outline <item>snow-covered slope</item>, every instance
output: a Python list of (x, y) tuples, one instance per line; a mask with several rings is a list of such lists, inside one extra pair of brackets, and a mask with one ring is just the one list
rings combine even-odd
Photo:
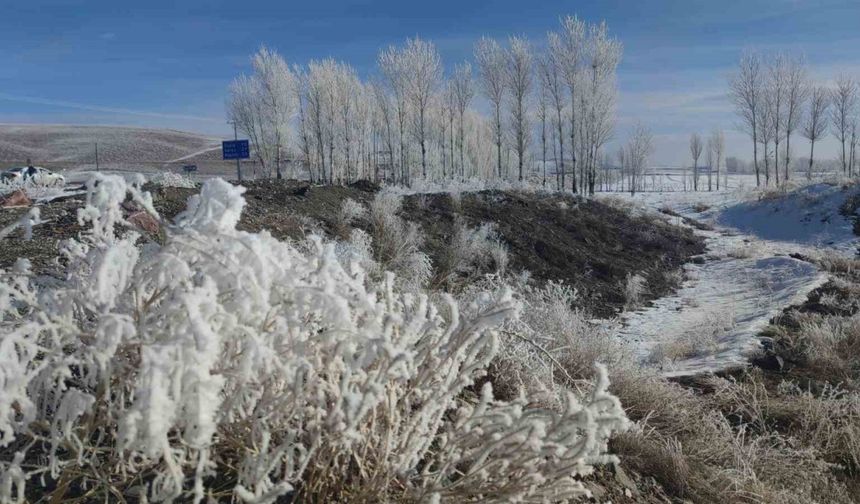
[(753, 235), (761, 239), (832, 248), (854, 252), (857, 237), (853, 232), (853, 222), (839, 211), (846, 199), (860, 193), (858, 186), (843, 187), (826, 184), (815, 184), (789, 193), (777, 198), (754, 201), (739, 202), (719, 211), (716, 215), (716, 223)]

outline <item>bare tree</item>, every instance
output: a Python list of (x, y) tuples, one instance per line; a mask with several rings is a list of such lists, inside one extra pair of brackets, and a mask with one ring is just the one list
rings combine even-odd
[(699, 176), (698, 171), (698, 162), (703, 150), (703, 145), (701, 137), (698, 133), (693, 133), (690, 138), (690, 150), (693, 161), (693, 187), (694, 191), (698, 191), (698, 180)]
[(626, 148), (621, 149), (619, 156), (619, 160), (629, 173), (630, 177), (629, 187), (631, 195), (634, 195), (641, 183), (640, 177), (644, 172), (649, 158), (653, 151), (653, 136), (648, 128), (640, 123), (636, 123), (628, 141)]
[(530, 96), (533, 85), (532, 56), (530, 45), (525, 38), (517, 37), (511, 37), (509, 41), (510, 48), (506, 53), (507, 64), (505, 68), (506, 85), (510, 91), (512, 136), (518, 159), (518, 180), (523, 181), (523, 167), (530, 134), (529, 113), (528, 109)]
[(844, 174), (852, 175), (849, 171), (848, 154), (846, 150), (846, 142), (850, 142), (852, 118), (856, 112), (858, 97), (858, 88), (856, 82), (851, 78), (845, 75), (841, 75), (837, 78), (835, 87), (831, 93), (831, 105), (830, 112), (832, 127), (832, 131), (841, 144), (841, 156), (840, 158)]
[(478, 41), (475, 47), (475, 58), (479, 68), (480, 84), (482, 90), (487, 98), (492, 103), (494, 114), (494, 129), (497, 151), (497, 177), (502, 178), (502, 158), (501, 154), (502, 138), (502, 123), (501, 112), (505, 89), (505, 79), (504, 75), (505, 61), (504, 51), (495, 40), (484, 37)]
[(807, 179), (811, 180), (814, 157), (814, 148), (816, 141), (820, 140), (826, 132), (827, 128), (827, 113), (830, 102), (830, 92), (825, 86), (816, 86), (811, 89), (808, 109), (802, 127), (801, 134), (810, 141), (810, 154), (807, 172)]
[(804, 104), (809, 95), (809, 81), (804, 60), (800, 57), (787, 60), (784, 69), (785, 76), (784, 80), (786, 87), (786, 101), (784, 127), (785, 131), (786, 145), (784, 168), (785, 181), (789, 181), (789, 172), (791, 151), (790, 147), (791, 135), (799, 126), (801, 119)]
[(849, 128), (850, 134), (850, 144), (849, 157), (848, 170), (849, 176), (853, 175), (854, 171), (854, 165), (856, 157), (856, 150), (858, 139), (858, 119), (855, 115), (851, 119)]
[[(712, 171), (716, 168), (716, 189), (720, 191), (720, 180), (721, 168), (725, 151), (725, 138), (722, 130), (715, 129), (712, 133), (708, 141), (708, 149), (710, 157), (709, 163)], [(709, 173), (709, 192), (711, 182)]]
[(577, 163), (576, 150), (577, 108), (577, 86), (580, 79), (580, 71), (585, 49), (586, 35), (586, 23), (573, 16), (567, 16), (561, 19), (561, 31), (560, 36), (552, 39), (550, 49), (555, 55), (556, 60), (561, 63), (560, 67), (570, 98), (570, 130), (572, 189), (574, 193), (578, 192), (576, 175)]
[(757, 137), (763, 148), (762, 157), (764, 164), (765, 186), (769, 185), (770, 177), (770, 162), (771, 156), (770, 145), (773, 141), (777, 132), (773, 126), (775, 113), (772, 100), (769, 97), (769, 93), (763, 93), (764, 100), (762, 100), (759, 118), (757, 122), (758, 132)]
[(741, 117), (741, 129), (750, 135), (753, 145), (754, 162), (757, 186), (760, 185), (760, 176), (757, 147), (759, 142), (758, 136), (763, 105), (763, 74), (759, 54), (747, 52), (742, 55), (736, 72), (729, 78), (730, 92), (730, 97), (735, 107), (736, 113)]
[(765, 88), (766, 99), (769, 110), (769, 118), (768, 125), (773, 131), (774, 153), (774, 173), (776, 184), (779, 185), (779, 145), (785, 132), (786, 117), (788, 94), (788, 59), (783, 53), (773, 56), (768, 66), (767, 77)]

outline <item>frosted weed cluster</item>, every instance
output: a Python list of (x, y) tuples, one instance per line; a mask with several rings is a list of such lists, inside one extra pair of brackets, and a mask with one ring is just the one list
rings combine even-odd
[(187, 175), (167, 171), (163, 171), (152, 177), (151, 181), (156, 184), (164, 187), (187, 188), (197, 188), (197, 183)]
[[(593, 464), (613, 460), (606, 452), (607, 438), (628, 423), (617, 399), (609, 393), (605, 369), (598, 365), (595, 385), (584, 395), (563, 394), (563, 409), (529, 408), (526, 396), (510, 401), (496, 400), (488, 383), (471, 400), (469, 389), (484, 372), (499, 347), (498, 327), (517, 319), (518, 305), (507, 288), (478, 296), (464, 307), (444, 295), (441, 310), (420, 290), (401, 291), (391, 273), (376, 281), (348, 254), (338, 259), (334, 246), (312, 237), (305, 251), (275, 239), (267, 231), (255, 234), (235, 230), (243, 207), (242, 189), (220, 180), (208, 180), (173, 225), (165, 225), (164, 244), (147, 243), (125, 223), (119, 205), (129, 197), (154, 215), (151, 196), (119, 177), (99, 176), (88, 183), (87, 203), (78, 216), (91, 230), (62, 247), (67, 281), (55, 286), (37, 285), (24, 260), (2, 275), (0, 286), (0, 448), (0, 502), (22, 502), (26, 491), (56, 500), (78, 496), (101, 501), (131, 498), (153, 501), (230, 499), (263, 504), (289, 494), (300, 500), (439, 502), (453, 500), (491, 502), (564, 500), (587, 494), (576, 476), (589, 473)], [(371, 207), (370, 218), (408, 235), (411, 231), (393, 219), (398, 201), (382, 198)], [(397, 244), (389, 244), (391, 261), (401, 257)]]
[(492, 271), (503, 276), (508, 265), (509, 260), (505, 246), (501, 243), (494, 224), (485, 223), (475, 228), (470, 227), (461, 221), (457, 221), (454, 226), (454, 232), (436, 276), (435, 283), (442, 284), (450, 284), (458, 278), (463, 282), (474, 281), (481, 272)]

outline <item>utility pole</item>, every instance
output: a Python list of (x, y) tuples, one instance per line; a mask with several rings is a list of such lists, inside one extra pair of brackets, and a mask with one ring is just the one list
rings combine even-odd
[[(236, 158), (237, 177), (239, 182), (243, 181), (242, 180), (242, 175), (241, 170), (240, 159)], [(237, 126), (235, 121), (228, 121), (228, 124), (232, 124), (234, 128), (234, 140), (238, 140)]]

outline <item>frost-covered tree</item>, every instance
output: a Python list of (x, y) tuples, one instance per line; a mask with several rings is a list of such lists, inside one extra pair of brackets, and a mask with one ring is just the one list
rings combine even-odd
[[(558, 152), (554, 155), (557, 190), (565, 190), (565, 174), (566, 168), (564, 150), (564, 125), (563, 112), (566, 106), (567, 95), (564, 90), (562, 77), (561, 63), (558, 58), (558, 51), (551, 49), (538, 58), (538, 67), (539, 75), (542, 85), (548, 93), (554, 114), (553, 118), (555, 122), (553, 149), (555, 153), (555, 144), (558, 143)], [(558, 34), (551, 32), (548, 35), (548, 44), (550, 48), (559, 45)]]
[(653, 152), (653, 136), (649, 128), (638, 122), (634, 127), (626, 146), (622, 148), (619, 154), (619, 160), (623, 167), (629, 174), (630, 179), (629, 188), (632, 196), (640, 188), (647, 165), (648, 159)]
[[(720, 178), (725, 150), (725, 139), (723, 131), (719, 129), (715, 129), (712, 133), (708, 140), (708, 150), (710, 158), (709, 163), (711, 167), (711, 172), (716, 171), (716, 188), (719, 192), (720, 186)], [(709, 192), (711, 189), (711, 174), (709, 171)], [(728, 189), (727, 183), (725, 189)]]
[(763, 90), (762, 95), (761, 112), (757, 124), (758, 130), (757, 137), (762, 146), (762, 158), (764, 162), (765, 187), (770, 184), (770, 162), (773, 152), (769, 149), (778, 131), (772, 126), (777, 120), (775, 117), (775, 109), (773, 106), (773, 101), (768, 93)]
[(593, 195), (594, 191), (600, 151), (611, 138), (614, 131), (615, 121), (615, 108), (617, 96), (616, 70), (621, 58), (622, 47), (620, 42), (609, 35), (607, 24), (602, 24), (589, 26), (582, 83), (580, 87), (579, 96), (580, 115), (582, 122), (579, 128), (582, 172), (581, 183), (583, 190)]
[(479, 71), (479, 78), (480, 88), (493, 107), (493, 123), (495, 135), (495, 142), (497, 153), (497, 177), (502, 178), (502, 109), (505, 92), (505, 68), (506, 64), (504, 50), (495, 40), (483, 36), (475, 46), (474, 55)]
[(831, 92), (830, 107), (831, 131), (841, 144), (840, 160), (842, 165), (843, 174), (851, 175), (849, 168), (849, 153), (846, 149), (846, 143), (850, 143), (852, 119), (857, 112), (858, 102), (858, 86), (854, 79), (846, 75), (840, 75), (836, 80), (835, 86)]
[(401, 55), (403, 77), (408, 81), (407, 91), (410, 107), (413, 113), (414, 134), (420, 146), (422, 170), (422, 177), (427, 178), (427, 152), (426, 145), (428, 133), (428, 117), (430, 106), (438, 90), (442, 75), (441, 59), (433, 43), (417, 38), (408, 39)]
[(454, 74), (451, 81), (458, 119), (458, 126), (459, 140), (458, 144), (460, 164), (460, 176), (464, 177), (466, 173), (464, 152), (465, 142), (465, 126), (464, 121), (467, 110), (475, 94), (471, 66), (468, 62), (456, 66)]
[(586, 48), (586, 41), (587, 27), (586, 23), (575, 16), (566, 16), (561, 19), (561, 28), (558, 37), (553, 38), (550, 50), (554, 52), (556, 60), (560, 63), (561, 73), (569, 94), (570, 106), (570, 124), (571, 168), (572, 189), (574, 193), (578, 192), (578, 187), (576, 175), (577, 165), (577, 144), (576, 140), (578, 124), (577, 119), (577, 112), (579, 108), (577, 101), (577, 91), (579, 82), (582, 78), (580, 74)]
[(800, 125), (804, 106), (809, 94), (809, 81), (805, 61), (801, 58), (789, 58), (786, 62), (784, 69), (784, 78), (786, 89), (786, 100), (784, 125), (786, 142), (786, 149), (784, 159), (784, 180), (789, 181), (789, 171), (791, 154), (790, 143), (792, 134)]
[(532, 54), (530, 44), (525, 38), (517, 37), (511, 37), (509, 41), (509, 48), (506, 52), (505, 81), (509, 90), (510, 104), (511, 134), (518, 161), (518, 180), (523, 181), (523, 168), (530, 137), (531, 129), (529, 110), (533, 81)]
[(256, 156), (265, 172), (275, 167), (278, 179), (282, 177), (281, 162), (285, 150), (289, 147), (288, 143), (292, 118), (297, 108), (295, 88), (296, 81), (288, 65), (278, 53), (263, 46), (252, 57), (253, 74), (249, 76), (240, 76), (231, 84), (227, 107), (228, 118), (236, 125), (237, 129), (248, 136)]
[(337, 126), (339, 143), (343, 146), (345, 179), (349, 183), (353, 178), (353, 164), (356, 163), (354, 148), (354, 143), (360, 138), (359, 133), (362, 123), (365, 119), (362, 108), (364, 100), (363, 87), (352, 67), (346, 64), (341, 64), (334, 75), (335, 96), (338, 120)]
[[(609, 35), (605, 24), (591, 25), (572, 17), (562, 18), (559, 32), (548, 34), (547, 51), (534, 57), (526, 40), (512, 36), (508, 50), (486, 37), (476, 44), (477, 82), (473, 83), (470, 63), (456, 66), (448, 81), (443, 80), (441, 59), (431, 42), (416, 38), (378, 52), (378, 73), (365, 82), (348, 63), (329, 58), (290, 68), (273, 52), (263, 49), (254, 59), (255, 75), (238, 77), (231, 88), (230, 115), (251, 139), (265, 176), (272, 169), (281, 177), (281, 159), (291, 159), (294, 172), (300, 167), (311, 181), (333, 184), (368, 178), (409, 186), (415, 177), (427, 180), (451, 177), (505, 178), (516, 168), (522, 181), (535, 173), (536, 157), (529, 149), (529, 141), (534, 133), (532, 98), (535, 79), (539, 77), (547, 98), (542, 120), (543, 142), (551, 145), (553, 164), (544, 160), (543, 165), (554, 164), (558, 189), (566, 189), (566, 177), (571, 177), (573, 189), (594, 192), (603, 148), (613, 134), (617, 94), (616, 69), (621, 53), (621, 44)], [(471, 107), (476, 86), (492, 104), (487, 118)]]
[(698, 133), (693, 133), (690, 138), (689, 147), (693, 163), (693, 190), (698, 192), (698, 182), (699, 176), (698, 163), (704, 147), (701, 137)]
[(410, 179), (406, 156), (405, 136), (409, 102), (409, 89), (410, 83), (406, 72), (407, 64), (402, 50), (394, 45), (385, 50), (380, 52), (377, 60), (377, 64), (384, 78), (389, 91), (393, 97), (393, 106), (397, 122), (397, 130), (399, 141), (399, 155), (398, 159), (399, 177), (400, 182), (408, 185)]
[(829, 89), (823, 86), (815, 86), (811, 88), (809, 102), (802, 126), (801, 134), (810, 141), (810, 153), (807, 171), (807, 179), (811, 179), (814, 160), (814, 151), (815, 143), (823, 137), (826, 133), (828, 125), (828, 110), (830, 103), (830, 93)]
[[(546, 187), (547, 167), (547, 125), (549, 118), (549, 103), (550, 99), (548, 89), (543, 78), (539, 77), (538, 82), (536, 117), (540, 124), (539, 137), (540, 137), (541, 153), (542, 187)], [(538, 61), (538, 70), (539, 76), (542, 72), (540, 58)]]

